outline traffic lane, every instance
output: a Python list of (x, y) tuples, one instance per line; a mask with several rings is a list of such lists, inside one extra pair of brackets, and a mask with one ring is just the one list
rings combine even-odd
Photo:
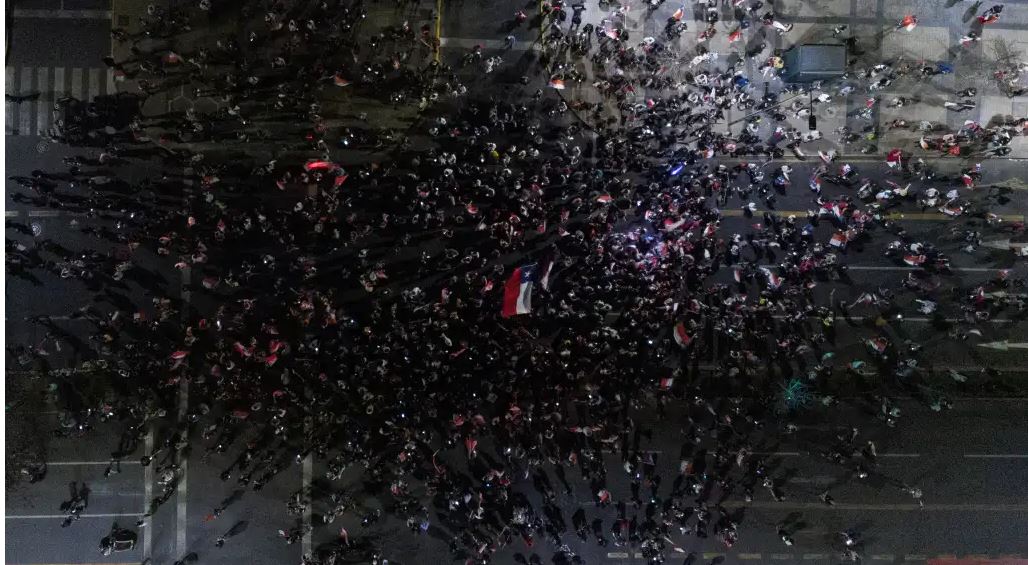
[[(887, 211), (898, 213), (921, 213), (938, 214), (941, 220), (947, 217), (936, 208), (923, 208), (914, 200), (929, 188), (935, 188), (944, 193), (956, 188), (958, 192), (958, 202), (976, 202), (992, 213), (1023, 215), (1025, 202), (1028, 197), (1028, 191), (993, 187), (989, 185), (1009, 181), (1009, 177), (998, 175), (982, 177), (979, 188), (969, 189), (961, 185), (933, 182), (910, 181), (886, 176), (870, 176), (869, 179), (875, 181), (881, 189), (893, 188), (890, 182), (902, 187), (910, 185), (911, 195), (903, 199), (892, 201)], [(808, 184), (817, 166), (798, 164), (790, 164), (794, 170), (790, 173), (791, 184), (784, 192), (776, 192), (775, 208), (779, 210), (799, 210), (816, 209), (818, 195), (809, 189)], [(854, 199), (856, 208), (865, 209), (875, 202), (867, 202), (857, 199), (857, 190), (860, 184), (850, 187), (836, 185), (822, 179), (820, 198), (825, 201), (838, 200), (844, 197)], [(751, 201), (757, 203), (761, 210), (765, 208), (763, 199), (753, 194), (745, 201), (733, 195), (722, 208), (737, 209)], [(777, 173), (778, 164), (764, 168), (765, 182), (769, 182)], [(732, 186), (745, 186), (750, 180), (743, 175), (732, 182)]]
[(17, 0), (17, 10), (42, 10), (53, 11), (56, 17), (64, 16), (69, 17), (68, 11), (83, 10), (111, 10), (111, 0)]
[[(140, 563), (143, 559), (141, 545), (138, 541), (143, 536), (134, 528), (136, 517), (111, 517), (107, 516), (93, 517), (86, 516), (66, 528), (61, 527), (62, 518), (26, 520), (7, 519), (5, 526), (6, 541), (5, 554), (6, 564), (85, 564), (106, 563), (119, 564)], [(106, 557), (100, 554), (98, 550), (101, 539), (109, 535), (114, 524), (137, 533), (137, 542), (132, 550), (120, 552)]]
[(111, 10), (111, 0), (62, 0), (62, 10)]
[[(301, 555), (300, 544), (289, 545), (277, 535), (278, 529), (289, 530), (298, 525), (297, 517), (287, 516), (286, 503), (291, 495), (302, 487), (300, 466), (289, 464), (259, 491), (254, 491), (252, 486), (240, 486), (237, 481), (239, 473), (233, 470), (230, 480), (222, 481), (219, 476), (235, 458), (237, 450), (230, 450), (228, 454), (214, 454), (205, 461), (200, 458), (200, 442), (196, 441), (196, 446), (188, 465), (185, 487), (185, 505), (180, 506), (183, 494), (182, 489), (167, 503), (176, 513), (176, 538), (164, 536), (163, 543), (155, 545), (155, 558), (173, 556), (174, 551), (168, 552), (183, 540), (188, 551), (197, 551), (204, 563), (234, 564), (243, 561), (272, 564), (298, 561)], [(222, 549), (215, 546), (215, 540), (231, 531), (238, 532), (228, 537)], [(212, 518), (214, 509), (225, 502), (230, 502), (218, 518)]]
[[(121, 449), (122, 469), (132, 465), (138, 466), (143, 452), (142, 441), (137, 446), (132, 436), (125, 436), (122, 442), (124, 426), (120, 423), (114, 422), (101, 423), (95, 420), (88, 421), (93, 428), (80, 437), (72, 435), (62, 436), (54, 436), (54, 430), (66, 431), (59, 421), (60, 413), (56, 410), (44, 414), (45, 429), (39, 431), (46, 437), (48, 460), (58, 463), (71, 462), (90, 462), (97, 465), (111, 460), (113, 454)], [(94, 391), (82, 391), (76, 387), (85, 386), (77, 382), (67, 396), (74, 398), (75, 391), (89, 393)], [(107, 383), (100, 383), (104, 390), (108, 390)], [(60, 376), (53, 379), (59, 383), (63, 382)], [(104, 466), (100, 466), (97, 472), (102, 474)], [(158, 462), (163, 460), (158, 456)]]
[[(26, 268), (10, 275), (8, 295), (17, 299), (9, 301), (8, 319), (18, 320), (33, 316), (68, 317), (86, 305), (102, 311), (123, 310), (125, 315), (152, 304), (152, 296), (177, 296), (179, 279), (169, 260), (158, 257), (146, 250), (131, 250), (125, 245), (92, 235), (85, 234), (82, 230), (102, 229), (113, 230), (112, 222), (78, 221), (74, 226), (68, 217), (30, 217), (7, 220), (21, 225), (7, 229), (7, 236), (30, 250), (39, 246), (42, 238), (59, 249), (39, 252), (41, 258), (51, 263), (45, 267)], [(79, 260), (84, 253), (96, 253), (101, 258), (88, 261), (90, 278), (81, 278), (82, 269), (69, 265), (70, 261)], [(113, 280), (117, 264), (130, 261), (131, 267), (124, 272), (121, 280)], [(37, 231), (40, 235), (36, 239), (23, 231)], [(60, 274), (64, 268), (68, 269), (66, 279)]]
[(16, 67), (95, 67), (104, 56), (110, 55), (111, 43), (111, 21), (106, 19), (32, 18), (15, 18), (13, 28), (7, 31), (11, 34), (11, 52), (9, 61)]
[[(892, 290), (898, 299), (915, 292), (903, 289), (901, 283), (912, 274), (926, 283), (925, 288), (932, 289), (927, 295), (948, 296), (953, 288), (967, 289), (969, 294), (975, 287), (997, 282), (1002, 277), (1017, 278), (1025, 274), (1018, 264), (1012, 269), (984, 267), (952, 266), (947, 272), (932, 272), (921, 268), (896, 263), (882, 256), (878, 264), (863, 260), (836, 261), (847, 268), (844, 276), (837, 278), (813, 276), (816, 285), (813, 289), (816, 297), (821, 298), (820, 293), (835, 290), (836, 301), (846, 300), (848, 294), (854, 293), (858, 296), (866, 291), (883, 287)], [(742, 264), (725, 262), (719, 265), (719, 269), (710, 276), (709, 281), (718, 283), (736, 285), (735, 274)], [(779, 274), (781, 261), (786, 257), (776, 254), (773, 261), (767, 257), (754, 265), (759, 269), (766, 269)], [(744, 284), (766, 287), (766, 274), (759, 270), (755, 273), (757, 282), (748, 282)], [(1011, 294), (1021, 294), (1022, 289), (1008, 284), (1004, 292)], [(753, 260), (753, 256), (743, 254), (745, 261)], [(990, 287), (990, 295), (1001, 290)]]
[[(991, 247), (999, 242), (1019, 237), (1002, 224), (998, 227), (984, 226), (981, 221), (948, 220), (941, 212), (936, 219), (900, 219), (895, 223), (904, 229), (907, 245), (914, 242), (930, 243), (948, 255), (954, 267), (988, 267), (1007, 268), (1018, 263), (1011, 252)], [(871, 262), (883, 261), (887, 264), (902, 264), (902, 256), (892, 259), (883, 256), (888, 245), (895, 241), (905, 239), (876, 225), (865, 231), (866, 236), (839, 248), (833, 248), (847, 264), (855, 258), (870, 257)], [(751, 218), (735, 212), (722, 214), (718, 236), (727, 239), (736, 234), (755, 234), (758, 226), (763, 228), (764, 220), (761, 212)], [(841, 228), (828, 217), (821, 216), (815, 225), (811, 240), (829, 249), (831, 237)], [(788, 215), (796, 215), (797, 230), (808, 224), (806, 209), (792, 211), (780, 207), (775, 215), (784, 220)], [(968, 243), (964, 237), (968, 231), (977, 231), (982, 244), (974, 253), (968, 253), (962, 250)]]
[[(1019, 504), (1002, 506), (985, 504), (933, 505), (929, 502), (924, 511), (915, 504), (896, 505), (864, 504), (826, 506), (820, 502), (804, 504), (786, 502), (780, 503), (771, 502), (751, 505), (745, 510), (738, 543), (734, 545), (730, 554), (763, 553), (762, 562), (774, 562), (769, 553), (801, 555), (808, 553), (833, 553), (836, 558), (844, 548), (839, 531), (853, 531), (861, 541), (857, 548), (865, 560), (894, 561), (906, 555), (928, 556), (981, 554), (992, 555), (1016, 555), (1028, 552), (1028, 538), (1020, 534), (1028, 524), (1028, 515)], [(793, 547), (785, 546), (777, 535), (777, 526), (785, 522), (796, 543)], [(673, 536), (674, 541), (696, 539)], [(822, 562), (839, 562), (834, 558)]]
[[(501, 0), (487, 0), (480, 2), (472, 2), (448, 3), (443, 0), (442, 9), (441, 36), (447, 38), (455, 38), (497, 40), (503, 41), (507, 35), (513, 34), (519, 42), (532, 42), (537, 40), (540, 34), (539, 3), (534, 0), (516, 0), (512, 2), (505, 2)], [(516, 11), (523, 11), (528, 18), (519, 24), (515, 19)]]
[[(884, 422), (872, 416), (880, 412), (880, 405), (865, 397), (843, 399), (840, 403), (827, 407), (816, 403), (793, 414), (791, 422), (799, 428), (795, 433), (781, 433), (776, 429), (750, 434), (749, 441), (756, 456), (785, 461), (825, 450), (836, 444), (838, 434), (849, 435), (853, 427), (860, 431), (855, 443), (862, 445), (867, 441), (874, 441), (878, 450), (886, 459), (929, 456), (950, 457), (954, 460), (973, 459), (982, 454), (1017, 454), (1021, 446), (1028, 445), (1028, 427), (1023, 425), (1027, 401), (1017, 398), (952, 398), (953, 407), (944, 412), (936, 412), (919, 400), (906, 397), (890, 396), (893, 406), (900, 410), (901, 415), (895, 428), (886, 426)], [(633, 419), (650, 440), (643, 442), (641, 449), (659, 451), (659, 460), (668, 460), (677, 465), (685, 447), (690, 455), (696, 449), (681, 430), (688, 430), (692, 426), (686, 420), (687, 413), (680, 410), (669, 411), (666, 419), (657, 419), (652, 408), (631, 412)]]
[(935, 413), (921, 403), (911, 402), (900, 404), (902, 414), (896, 429), (883, 430), (877, 439), (879, 448), (884, 452), (911, 453), (932, 453), (949, 454), (954, 457), (953, 463), (974, 459), (968, 455), (1028, 455), (1028, 427), (1026, 423), (1026, 406), (1023, 400), (954, 400), (953, 408), (941, 413)]
[[(779, 483), (788, 500), (796, 502), (818, 502), (822, 493), (829, 492), (838, 504), (876, 503), (893, 505), (916, 503), (904, 488), (915, 487), (922, 489), (925, 503), (940, 505), (953, 505), (969, 503), (1001, 505), (1028, 499), (1028, 487), (1015, 478), (1028, 471), (1028, 461), (1024, 457), (983, 459), (966, 457), (955, 448), (944, 452), (947, 442), (935, 437), (939, 449), (923, 453), (894, 451), (884, 440), (878, 443), (879, 455), (876, 464), (870, 465), (859, 456), (844, 464), (835, 464), (816, 454), (829, 448), (825, 441), (795, 447), (800, 455), (781, 456), (771, 455), (766, 457), (768, 475)], [(855, 466), (862, 461), (871, 473), (865, 480), (855, 476)], [(768, 492), (759, 488), (754, 497), (758, 501), (773, 501)]]
[(120, 514), (141, 515), (144, 510), (143, 467), (137, 464), (121, 464), (120, 472), (104, 477), (106, 464), (76, 464), (48, 464), (46, 478), (42, 481), (20, 488), (15, 496), (7, 496), (7, 517), (61, 515), (66, 514), (60, 508), (61, 504), (70, 499), (70, 486), (73, 482), (79, 490), (85, 488), (88, 492), (88, 505), (84, 511), (85, 514)]

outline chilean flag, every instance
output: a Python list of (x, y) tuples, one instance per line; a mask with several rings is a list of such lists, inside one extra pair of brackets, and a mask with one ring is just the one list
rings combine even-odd
[(684, 322), (678, 322), (673, 329), (674, 338), (677, 344), (682, 347), (687, 347), (693, 339), (687, 334)]
[(893, 168), (901, 164), (902, 158), (902, 150), (897, 148), (898, 149), (892, 149), (888, 154), (886, 158), (886, 162), (889, 167)]
[(782, 279), (777, 275), (769, 269), (765, 268), (760, 269), (764, 272), (767, 278), (768, 286), (773, 290), (780, 288), (782, 283)]
[(504, 296), (501, 315), (505, 318), (521, 314), (527, 314), (531, 312), (531, 295), (536, 272), (536, 263), (516, 268), (506, 283), (504, 291)]

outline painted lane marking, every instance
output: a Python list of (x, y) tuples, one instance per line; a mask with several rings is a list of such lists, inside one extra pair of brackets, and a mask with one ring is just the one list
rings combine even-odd
[[(23, 520), (46, 519), (64, 519), (69, 516), (66, 514), (50, 514), (48, 515), (9, 515), (4, 518), (8, 520)], [(103, 518), (126, 517), (138, 517), (142, 515), (138, 513), (102, 513), (98, 514), (79, 514), (79, 518)]]
[[(47, 461), (46, 464), (48, 467), (53, 466), (104, 466), (109, 465), (112, 461)], [(121, 465), (139, 465), (142, 463), (138, 460), (134, 461), (129, 460), (120, 462)], [(60, 412), (52, 412), (56, 414)]]

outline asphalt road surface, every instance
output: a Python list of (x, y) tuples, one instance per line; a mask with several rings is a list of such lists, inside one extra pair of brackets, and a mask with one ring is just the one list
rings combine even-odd
[[(803, 416), (791, 440), (759, 446), (788, 497), (777, 503), (759, 488), (752, 504), (728, 504), (744, 513), (739, 542), (729, 551), (716, 541), (676, 535), (671, 541), (682, 550), (670, 562), (683, 562), (691, 552), (702, 563), (839, 563), (839, 530), (858, 531), (865, 562), (916, 563), (957, 555), (970, 563), (982, 556), (1007, 559), (995, 563), (1028, 563), (1028, 503), (1028, 402), (1017, 398), (969, 399), (953, 396), (953, 408), (938, 414), (914, 399), (898, 403), (903, 412), (899, 427), (889, 428), (869, 415), (874, 406), (813, 407)], [(214, 507), (235, 494), (237, 486), (218, 477), (230, 461), (226, 454), (203, 457), (200, 439), (189, 462), (181, 465), (176, 493), (140, 530), (134, 526), (159, 488), (156, 465), (140, 466), (138, 456), (161, 442), (160, 431), (150, 434), (115, 474), (104, 475), (121, 431), (115, 424), (102, 425), (82, 438), (54, 438), (47, 432), (60, 426), (55, 406), (36, 417), (38, 437), (48, 452), (49, 472), (44, 481), (7, 492), (5, 560), (10, 564), (170, 563), (194, 552), (201, 563), (295, 564), (304, 550), (337, 539), (339, 529), (385, 541), (385, 554), (393, 563), (453, 562), (445, 546), (451, 534), (439, 512), (427, 534), (417, 538), (390, 518), (364, 531), (353, 514), (328, 525), (317, 524), (325, 503), (317, 501), (310, 516), (286, 516), (284, 500), (299, 488), (324, 488), (324, 461), (292, 463), (261, 492), (247, 491), (215, 520), (208, 517)], [(90, 97), (115, 91), (99, 59), (110, 52), (110, 21), (101, 17), (109, 5), (82, 0), (24, 0), (17, 8), (38, 11), (15, 19), (7, 77), (8, 92), (42, 91), (44, 101), (64, 92)], [(144, 303), (159, 295), (182, 296), (182, 277), (168, 263), (143, 263), (123, 287), (99, 295), (73, 279), (7, 279), (7, 333), (40, 342), (56, 330), (69, 345), (89, 334), (89, 322), (71, 317), (82, 306), (99, 302)], [(993, 341), (1028, 342), (1026, 320), (1003, 315), (982, 327), (982, 338), (961, 342), (942, 339), (932, 320), (917, 315), (910, 303), (902, 303), (905, 317), (887, 321), (895, 336), (924, 343), (939, 379), (947, 379), (950, 368), (975, 376), (979, 367), (994, 367), (1012, 380), (1028, 378), (1024, 350), (981, 347)], [(535, 40), (539, 31), (526, 24), (508, 32), (506, 23), (520, 5), (497, 2), (474, 2), (432, 7), (426, 1), (415, 15), (429, 19), (441, 7), (440, 33), (447, 58), (484, 41), (491, 50), (510, 32), (521, 47)], [(5, 192), (7, 238), (31, 245), (33, 229), (71, 249), (108, 250), (108, 242), (82, 231), (110, 225), (117, 220), (79, 211), (36, 208), (15, 196), (21, 190), (10, 181)], [(905, 205), (910, 217), (897, 220), (913, 237), (936, 242), (953, 257), (953, 275), (943, 279), (944, 287), (970, 288), (1008, 268), (1023, 276), (1025, 265), (1006, 251), (961, 255), (959, 241), (943, 240), (955, 221)], [(52, 118), (45, 104), (7, 106), (7, 175), (27, 175), (32, 169), (61, 169), (61, 157), (82, 152), (42, 141)], [(847, 252), (851, 280), (814, 289), (821, 296), (849, 301), (870, 289), (895, 284), (911, 270), (881, 253), (889, 238), (876, 236), (871, 244)], [(683, 444), (681, 414), (658, 422), (648, 408), (634, 414), (641, 428), (653, 431), (641, 448), (654, 452), (664, 482), (656, 497), (666, 496), (678, 471)], [(818, 455), (832, 435), (853, 425), (878, 446), (879, 464), (867, 480), (853, 479), (853, 470), (830, 463)], [(812, 163), (793, 161), (795, 185), (776, 205), (777, 213), (802, 215), (813, 206), (805, 181)], [(601, 547), (569, 537), (569, 545), (590, 563), (643, 563), (635, 547)], [(982, 189), (976, 196), (1013, 222), (1028, 209), (1025, 190)], [(872, 330), (856, 309), (852, 321), (839, 321), (837, 355), (859, 354)], [(115, 522), (139, 532), (136, 549), (106, 558), (97, 553), (97, 544)], [(566, 520), (581, 506), (591, 519), (594, 495), (577, 476), (568, 475), (569, 489), (558, 498)], [(63, 529), (61, 503), (69, 498), (69, 484), (89, 488), (88, 507), (80, 520)], [(1024, 161), (985, 161), (984, 186), (1023, 174)], [(608, 455), (610, 490), (625, 500), (630, 489), (616, 453)], [(309, 520), (318, 527), (300, 544), (288, 546), (275, 533)], [(545, 561), (553, 548), (528, 548), (518, 540), (496, 563), (515, 563), (537, 552)], [(535, 85), (513, 88), (517, 74), (507, 74), (494, 85), (496, 97), (506, 99), (534, 91)], [(743, 203), (732, 199), (722, 228), (726, 234), (755, 221), (738, 213)], [(68, 346), (51, 354), (54, 368), (79, 366), (82, 354)], [(851, 163), (869, 178), (884, 179), (886, 168), (878, 157)], [(794, 533), (796, 545), (788, 548), (775, 536), (775, 526), (785, 522)], [(30, 378), (28, 368), (8, 362), (8, 379)], [(539, 502), (531, 480), (517, 477), (514, 486)], [(923, 489), (924, 508), (901, 489), (905, 485)], [(231, 529), (243, 530), (218, 549), (213, 541)], [(26, 318), (52, 315), (54, 327), (46, 328)], [(830, 508), (819, 501), (818, 495), (828, 489), (837, 503)], [(141, 163), (129, 179), (146, 179), (150, 168)], [(364, 508), (382, 508), (382, 501), (369, 496), (360, 501)], [(1003, 240), (1004, 232), (983, 227), (987, 239)], [(358, 486), (350, 473), (331, 487)], [(732, 269), (724, 267), (716, 278), (731, 281)], [(825, 185), (826, 197), (848, 190)], [(86, 19), (59, 11), (87, 10)], [(8, 420), (20, 417), (17, 405), (8, 411)], [(827, 242), (827, 227), (819, 227), (818, 236)], [(533, 58), (529, 52), (517, 51), (515, 57)], [(942, 311), (942, 318), (959, 316), (957, 312)]]

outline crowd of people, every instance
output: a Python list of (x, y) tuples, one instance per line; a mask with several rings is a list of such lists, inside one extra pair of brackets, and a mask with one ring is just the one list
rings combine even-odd
[[(679, 9), (658, 37), (630, 38), (619, 6), (598, 24), (582, 23), (586, 6), (548, 2), (539, 22), (519, 12), (509, 26), (543, 25), (540, 66), (511, 81), (518, 94), (501, 100), (477, 89), (476, 80), (512, 64), (505, 53), (488, 57), (477, 47), (450, 66), (430, 28), (403, 22), (369, 38), (358, 34), (367, 13), (359, 1), (243, 2), (239, 21), (251, 22), (231, 35), (195, 40), (197, 19), (216, 18), (210, 1), (175, 12), (152, 6), (139, 33), (114, 32), (134, 57), (110, 61), (128, 104), (60, 101), (78, 109), (55, 127), (54, 139), (98, 150), (67, 161), (68, 170), (20, 177), (30, 204), (85, 212), (98, 226), (82, 226), (115, 251), (74, 251), (37, 234), (34, 247), (7, 240), (7, 273), (31, 279), (39, 270), (82, 281), (100, 300), (74, 313), (96, 329), (81, 350), (107, 379), (108, 393), (98, 402), (71, 394), (74, 373), (55, 380), (67, 429), (82, 431), (98, 418), (120, 421), (124, 429), (109, 472), (128, 456), (157, 467), (158, 492), (140, 526), (174, 496), (182, 458), (234, 458), (220, 473), (229, 488), (260, 490), (284, 471), (312, 456), (338, 491), (297, 493), (284, 503), (281, 536), (289, 544), (349, 513), (370, 527), (382, 514), (361, 501), (374, 495), (415, 534), (444, 538), (456, 558), (483, 565), (502, 552), (551, 552), (558, 562), (582, 562), (581, 544), (638, 548), (650, 562), (661, 563), (676, 547), (671, 536), (711, 537), (730, 549), (738, 538), (740, 516), (722, 506), (729, 498), (786, 497), (760, 449), (763, 438), (789, 432), (786, 416), (797, 401), (832, 403), (836, 383), (875, 371), (886, 385), (868, 399), (882, 424), (895, 425), (899, 414), (886, 391), (922, 392), (919, 344), (899, 341), (885, 328), (913, 295), (924, 314), (944, 302), (960, 313), (950, 335), (967, 340), (996, 311), (1025, 313), (1024, 301), (995, 291), (1024, 286), (1025, 279), (1003, 270), (987, 283), (942, 296), (935, 281), (949, 269), (943, 246), (908, 235), (888, 211), (908, 208), (979, 220), (980, 230), (1022, 232), (1023, 224), (1004, 222), (971, 196), (981, 165), (946, 177), (918, 156), (898, 149), (860, 170), (823, 150), (808, 181), (811, 212), (805, 217), (777, 215), (775, 201), (798, 190), (788, 161), (820, 138), (787, 125), (858, 89), (868, 94), (869, 119), (890, 82), (939, 73), (891, 61), (855, 70), (842, 82), (808, 91), (810, 102), (788, 105), (790, 91), (759, 92), (743, 63), (755, 58), (765, 79), (782, 72), (781, 54), (758, 42), (734, 61), (706, 48), (722, 8), (711, 0), (701, 42), (678, 48), (686, 19)], [(849, 280), (845, 250), (874, 238), (895, 240), (886, 251), (913, 269), (900, 288), (873, 287), (827, 302), (815, 287)], [(921, 148), (947, 155), (998, 154), (1025, 128), (1025, 121), (988, 127), (972, 122), (946, 134), (934, 124), (892, 124), (922, 130)], [(114, 114), (174, 87), (217, 101), (220, 110), (131, 115), (119, 124)], [(876, 449), (853, 430), (829, 441), (823, 455), (861, 478), (876, 472)], [(661, 477), (665, 464), (639, 442), (670, 414), (684, 423), (675, 477)], [(876, 322), (864, 357), (839, 363), (835, 357), (836, 321), (856, 316)], [(336, 541), (304, 556), (304, 563), (328, 563), (351, 552), (410, 562), (344, 528)], [(340, 116), (340, 92), (378, 101), (377, 112), (419, 110), (409, 130), (385, 129), (361, 112)], [(759, 2), (734, 2), (740, 29), (792, 29)], [(14, 350), (20, 363), (47, 356), (64, 338), (55, 320), (38, 317), (49, 338)], [(564, 84), (583, 83), (586, 59), (605, 103), (562, 98)], [(182, 273), (183, 284), (159, 285), (146, 267), (155, 257)], [(160, 165), (161, 174), (140, 185), (118, 175), (141, 162)], [(721, 132), (724, 113), (733, 107), (751, 115), (741, 133)], [(838, 130), (841, 144), (875, 145), (877, 131)], [(122, 291), (129, 280), (149, 288), (153, 303), (135, 305)], [(560, 505), (577, 488), (592, 497), (568, 518)], [(722, 220), (730, 206), (752, 219), (736, 234)], [(954, 233), (974, 252), (983, 234), (960, 223)], [(840, 534), (844, 558), (859, 559), (856, 534)], [(608, 490), (608, 472), (628, 475), (631, 491)], [(799, 380), (809, 398), (782, 396), (782, 384)], [(949, 405), (945, 395), (920, 395), (937, 410)], [(157, 447), (144, 454), (143, 437), (159, 429)], [(46, 472), (36, 463), (23, 469), (35, 482)], [(211, 521), (240, 497), (215, 505)], [(777, 534), (791, 546), (791, 529), (783, 523)], [(893, 182), (868, 178), (891, 169)], [(342, 488), (356, 471), (361, 487)], [(918, 488), (896, 485), (920, 501)], [(899, 26), (915, 34), (916, 18)]]

